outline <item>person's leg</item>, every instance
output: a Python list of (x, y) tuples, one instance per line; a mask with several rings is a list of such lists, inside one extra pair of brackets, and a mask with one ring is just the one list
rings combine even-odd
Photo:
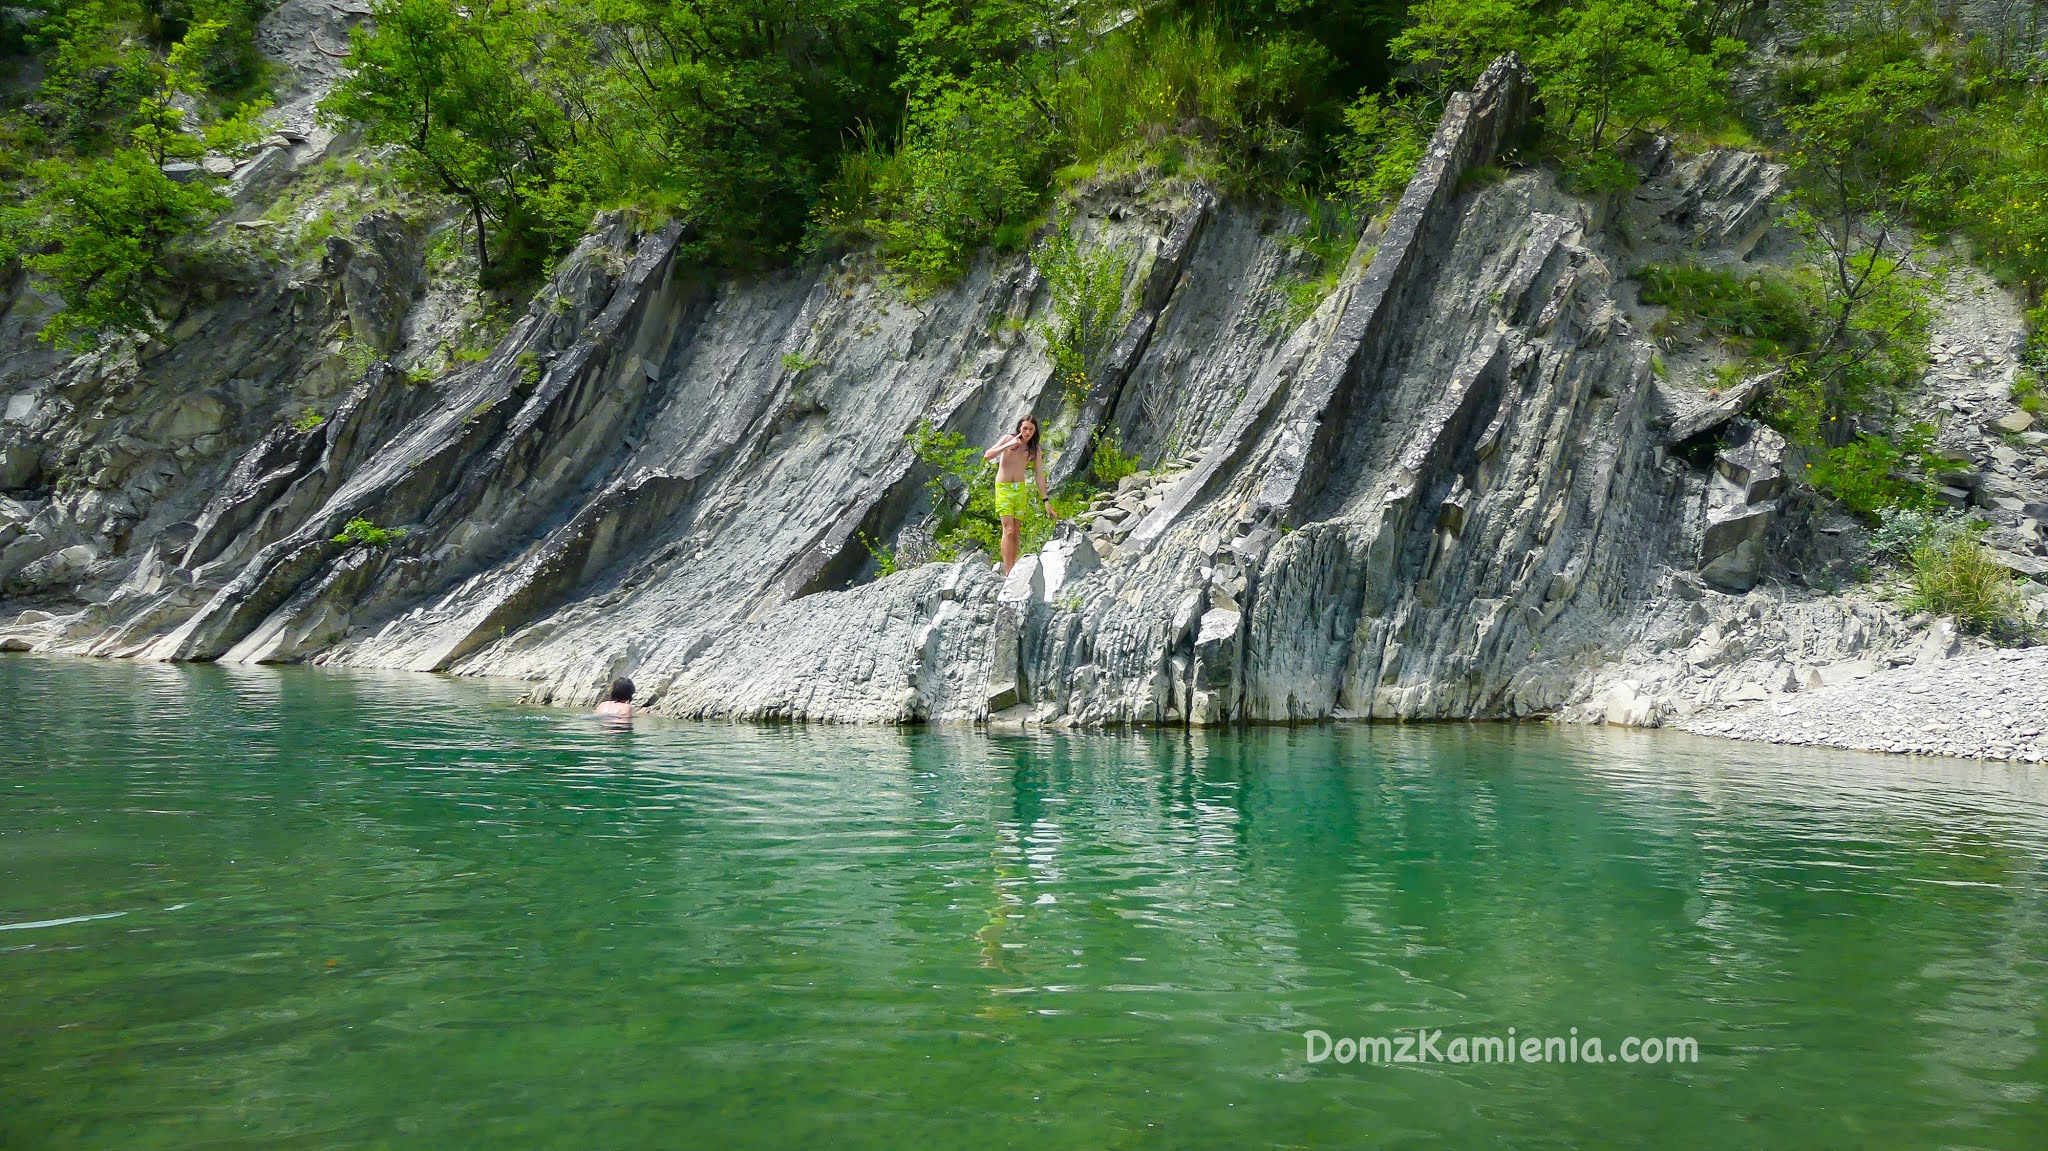
[(1004, 573), (1009, 574), (1017, 559), (1021, 544), (1021, 523), (1015, 516), (1005, 515), (1001, 519), (1002, 530), (1000, 546)]

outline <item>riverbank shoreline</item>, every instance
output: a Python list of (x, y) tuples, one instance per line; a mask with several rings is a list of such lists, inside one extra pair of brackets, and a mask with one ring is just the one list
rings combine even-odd
[(1689, 715), (1664, 726), (1695, 734), (1778, 744), (2040, 764), (2048, 760), (2048, 647), (1972, 650), (1950, 658), (1876, 669), (1846, 681)]

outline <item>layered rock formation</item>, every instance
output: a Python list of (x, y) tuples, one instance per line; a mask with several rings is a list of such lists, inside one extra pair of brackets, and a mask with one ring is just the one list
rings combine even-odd
[[(954, 288), (911, 304), (848, 260), (737, 282), (712, 281), (678, 258), (680, 229), (603, 220), (486, 358), (429, 383), (383, 359), (357, 374), (337, 351), (334, 330), (386, 357), (430, 330), (417, 233), (374, 214), (329, 247), (317, 282), (252, 281), (195, 304), (176, 342), (22, 374), (0, 435), (0, 477), (24, 496), (0, 508), (0, 575), (21, 612), (0, 634), (4, 647), (173, 660), (295, 661), (525, 678), (540, 702), (590, 703), (614, 675), (632, 675), (662, 713), (701, 717), (1118, 724), (1539, 715), (1657, 723), (1664, 710), (1638, 676), (1617, 704), (1617, 671), (1652, 642), (1683, 648), (1768, 573), (1789, 462), (1772, 432), (1735, 423), (1740, 404), (1659, 377), (1610, 224), (1616, 213), (1561, 193), (1546, 174), (1490, 168), (1526, 124), (1530, 86), (1518, 62), (1505, 59), (1451, 105), (1398, 209), (1367, 231), (1339, 287), (1306, 322), (1289, 323), (1284, 290), (1299, 261), (1262, 212), (1185, 181), (1124, 179), (1088, 190), (1077, 203), (1083, 242), (1124, 252), (1129, 320), (1080, 397), (1067, 394), (1030, 330), (1049, 302), (1027, 258), (987, 259)], [(1005, 579), (984, 555), (877, 577), (865, 542), (921, 531), (937, 510), (906, 436), (924, 420), (984, 443), (1028, 410), (1071, 449), (1054, 457), (1056, 479), (1076, 473), (1093, 433), (1108, 427), (1152, 466), (1145, 477)], [(1777, 176), (1752, 156), (1642, 159), (1649, 181), (1622, 213), (1637, 239), (1742, 259), (1764, 235)], [(1908, 643), (1908, 629), (1884, 616), (1877, 646)]]

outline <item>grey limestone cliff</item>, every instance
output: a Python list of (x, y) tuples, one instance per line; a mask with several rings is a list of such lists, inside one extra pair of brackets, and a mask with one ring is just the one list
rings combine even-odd
[[(1751, 610), (1800, 510), (1786, 505), (1787, 447), (1722, 396), (1662, 379), (1614, 236), (1742, 260), (1767, 232), (1777, 173), (1744, 153), (1646, 154), (1644, 187), (1627, 204), (1586, 204), (1539, 171), (1498, 171), (1530, 114), (1528, 78), (1511, 58), (1453, 100), (1405, 197), (1365, 234), (1339, 286), (1306, 321), (1290, 322), (1284, 289), (1299, 269), (1271, 210), (1239, 205), (1195, 181), (1122, 177), (1076, 196), (1082, 241), (1125, 253), (1127, 321), (1080, 396), (1068, 395), (1031, 330), (1048, 294), (1027, 257), (986, 258), (954, 287), (910, 303), (851, 259), (738, 281), (711, 279), (679, 257), (681, 227), (603, 219), (487, 355), (427, 384), (402, 365), (437, 319), (416, 227), (375, 213), (333, 242), (310, 279), (251, 276), (194, 299), (166, 342), (65, 361), (8, 356), (10, 399), (0, 433), (0, 578), (16, 605), (0, 647), (172, 660), (294, 661), (524, 678), (539, 702), (587, 704), (614, 675), (632, 675), (660, 713), (698, 717), (1099, 724), (1528, 716), (1656, 723), (1683, 694), (1666, 678), (1619, 680), (1646, 649), (1681, 650), (1740, 610), (1804, 644), (1838, 616), (1783, 595)], [(1095, 430), (1111, 427), (1149, 466), (1006, 579), (981, 555), (876, 577), (865, 540), (909, 539), (933, 518), (927, 475), (906, 437), (922, 420), (985, 442), (1028, 410), (1065, 444), (1054, 475), (1073, 475)], [(1877, 610), (1852, 654), (1913, 643), (1908, 626)], [(358, 518), (401, 534), (375, 547), (345, 537)], [(361, 368), (337, 353), (337, 329), (381, 357)]]

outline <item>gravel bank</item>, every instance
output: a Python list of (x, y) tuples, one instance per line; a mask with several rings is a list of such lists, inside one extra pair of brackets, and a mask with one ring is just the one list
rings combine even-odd
[(1862, 678), (1715, 712), (1695, 714), (1669, 726), (1696, 733), (1776, 743), (2042, 763), (2048, 759), (2048, 646), (2028, 649), (1972, 652), (1955, 658), (1874, 671)]

